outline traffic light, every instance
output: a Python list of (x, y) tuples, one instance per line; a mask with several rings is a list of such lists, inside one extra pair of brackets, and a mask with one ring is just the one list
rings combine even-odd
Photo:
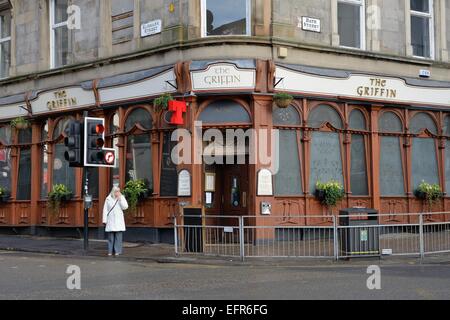
[(69, 162), (69, 167), (83, 167), (84, 163), (83, 158), (83, 126), (82, 122), (73, 120), (68, 124), (67, 135), (64, 141), (65, 145), (67, 149), (64, 155), (65, 159)]
[(115, 150), (113, 149), (104, 148), (105, 144), (105, 120), (102, 118), (96, 118), (86, 117), (84, 125), (84, 166), (89, 167), (114, 167), (116, 157)]

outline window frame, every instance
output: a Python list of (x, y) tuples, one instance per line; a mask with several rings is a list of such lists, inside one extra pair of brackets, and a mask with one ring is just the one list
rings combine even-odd
[(336, 15), (337, 13), (336, 19), (339, 26), (339, 3), (343, 3), (360, 7), (360, 47), (354, 47), (342, 45), (341, 43), (339, 27), (338, 26), (339, 43), (339, 47), (349, 49), (365, 51), (367, 46), (366, 45), (366, 5), (365, 0), (337, 0), (337, 6)]
[(434, 14), (434, 0), (427, 0), (429, 3), (429, 12), (427, 13), (428, 12), (417, 11), (410, 8), (410, 29), (409, 32), (412, 39), (412, 20), (411, 18), (414, 16), (418, 17), (427, 18), (429, 23), (429, 27), (430, 33), (429, 35), (430, 39), (430, 57), (414, 55), (414, 50), (411, 42), (412, 54), (413, 58), (426, 59), (431, 59), (431, 60), (435, 59), (435, 40), (434, 19), (435, 21)]
[(49, 10), (49, 16), (50, 38), (50, 69), (61, 68), (59, 67), (63, 67), (66, 65), (57, 66), (55, 65), (56, 59), (56, 53), (55, 34), (57, 29), (60, 28), (67, 27), (68, 29), (68, 22), (67, 20), (59, 23), (55, 23), (55, 12), (56, 8), (55, 4), (56, 0), (48, 0), (50, 1)]
[[(2, 47), (1, 45), (4, 43), (9, 42), (11, 47), (11, 31), (9, 35), (10, 36), (4, 37), (6, 38), (1, 38), (2, 30), (2, 21), (3, 17), (1, 14), (0, 17), (0, 60), (2, 56)], [(8, 74), (5, 76), (4, 76), (0, 74), (0, 79), (5, 79), (9, 77), (9, 71)], [(8, 10), (2, 10), (1, 12), (9, 12), (11, 15), (11, 10), (7, 9)], [(1, 64), (1, 60), (0, 62)], [(10, 54), (11, 56), (11, 53)]]
[(207, 23), (206, 19), (207, 19), (206, 11), (207, 5), (207, 1), (209, 0), (201, 0), (201, 4), (200, 8), (201, 12), (201, 38), (218, 37), (226, 37), (241, 36), (248, 37), (252, 36), (252, 0), (245, 0), (246, 2), (246, 34), (238, 35), (214, 35), (208, 36), (206, 27)]

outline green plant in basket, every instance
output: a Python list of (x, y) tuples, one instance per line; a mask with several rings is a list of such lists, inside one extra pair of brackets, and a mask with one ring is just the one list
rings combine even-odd
[(173, 99), (172, 95), (168, 93), (167, 93), (165, 94), (164, 94), (154, 100), (154, 106), (157, 111), (166, 110), (168, 109), (169, 100), (170, 101), (174, 100)]
[(325, 183), (318, 181), (316, 184), (316, 197), (320, 200), (322, 204), (328, 207), (335, 207), (338, 203), (344, 199), (345, 193), (344, 188), (341, 183), (333, 180)]
[(70, 191), (68, 187), (63, 184), (58, 184), (53, 186), (52, 191), (48, 193), (48, 205), (50, 210), (53, 214), (57, 214), (59, 212), (61, 205), (62, 204), (68, 201), (72, 198), (72, 191)]
[(294, 98), (292, 95), (285, 93), (276, 93), (273, 97), (273, 99), (276, 105), (280, 108), (287, 108), (292, 102)]
[(441, 189), (439, 185), (437, 184), (430, 184), (426, 182), (423, 180), (420, 184), (415, 191), (415, 195), (419, 198), (426, 201), (430, 207), (444, 196)]
[(11, 121), (10, 126), (19, 130), (27, 129), (30, 125), (29, 121), (23, 117), (17, 117)]
[(137, 180), (131, 180), (127, 182), (124, 189), (123, 190), (124, 195), (128, 203), (129, 207), (129, 211), (134, 212), (135, 212), (140, 201), (142, 201), (148, 194), (149, 190), (145, 181), (141, 179)]

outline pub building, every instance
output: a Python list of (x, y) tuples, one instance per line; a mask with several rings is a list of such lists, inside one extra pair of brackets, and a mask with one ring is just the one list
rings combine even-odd
[[(450, 103), (450, 83), (423, 79), (277, 63), (271, 60), (244, 59), (240, 60), (183, 61), (169, 65), (84, 82), (68, 87), (56, 87), (0, 98), (0, 187), (10, 191), (11, 196), (0, 203), (0, 231), (24, 234), (76, 235), (83, 226), (83, 169), (69, 167), (64, 158), (66, 127), (71, 119), (81, 119), (85, 110), (92, 116), (105, 118), (107, 147), (116, 148), (117, 168), (102, 168), (90, 170), (90, 192), (94, 197), (94, 206), (88, 211), (92, 237), (103, 237), (102, 216), (103, 202), (114, 184), (124, 187), (128, 180), (144, 179), (150, 190), (148, 197), (141, 201), (136, 212), (126, 214), (127, 240), (173, 241), (173, 217), (180, 215), (182, 206), (201, 207), (207, 215), (237, 215), (254, 216), (252, 224), (261, 225), (263, 213), (275, 217), (271, 222), (280, 225), (321, 225), (330, 223), (329, 214), (338, 214), (339, 208), (358, 207), (373, 208), (386, 215), (381, 221), (399, 223), (411, 219), (398, 214), (427, 212), (428, 206), (414, 196), (414, 191), (422, 181), (439, 184), (446, 195), (431, 208), (436, 212), (450, 212)], [(170, 138), (175, 129), (184, 128), (193, 133), (196, 120), (202, 122), (204, 129), (279, 129), (279, 171), (275, 174), (263, 163), (223, 164), (188, 163), (175, 165), (170, 154), (177, 143)], [(337, 208), (327, 209), (314, 196), (317, 181), (325, 182), (335, 180), (344, 185), (346, 196)], [(182, 109), (183, 124), (171, 125), (172, 111), (155, 108), (152, 102), (166, 92), (186, 104), (186, 113)], [(74, 195), (56, 214), (49, 213), (47, 196), (55, 184), (65, 184)], [(274, 104), (274, 93), (288, 93), (295, 98), (289, 106), (282, 108)], [(244, 148), (224, 146), (222, 156), (248, 156), (248, 145)], [(10, 127), (11, 120), (19, 116), (27, 118), (30, 125), (20, 129)], [(450, 215), (442, 214), (432, 219), (449, 219)], [(269, 204), (269, 211), (262, 212), (262, 203)], [(206, 148), (212, 141), (201, 144)]]

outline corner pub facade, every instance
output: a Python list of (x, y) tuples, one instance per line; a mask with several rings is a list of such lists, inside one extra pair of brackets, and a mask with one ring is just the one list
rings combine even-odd
[[(440, 185), (446, 196), (431, 209), (438, 212), (450, 212), (450, 61), (448, 53), (450, 42), (450, 5), (448, 1), (314, 0), (231, 0), (226, 2), (211, 0), (179, 1), (0, 0), (0, 187), (11, 191), (11, 199), (0, 204), (0, 231), (24, 234), (76, 235), (83, 225), (82, 168), (70, 168), (64, 159), (66, 127), (70, 119), (81, 119), (83, 112), (106, 119), (107, 146), (117, 149), (117, 168), (91, 170), (90, 190), (96, 200), (89, 212), (89, 222), (94, 236), (102, 236), (101, 214), (104, 200), (115, 183), (121, 186), (133, 179), (146, 179), (152, 192), (134, 214), (126, 214), (128, 239), (149, 239), (155, 242), (173, 241), (173, 216), (180, 215), (180, 204), (205, 207), (206, 214), (256, 216), (255, 223), (260, 224), (261, 202), (272, 204), (271, 214), (280, 226), (289, 223), (304, 225), (329, 223), (328, 211), (314, 196), (316, 181), (338, 180), (345, 187), (346, 197), (332, 213), (337, 214), (339, 208), (358, 207), (374, 208), (389, 216), (381, 218), (387, 222), (402, 222), (406, 218), (397, 214), (429, 210), (413, 193), (422, 180)], [(194, 132), (194, 121), (202, 120), (204, 129), (280, 129), (280, 170), (273, 176), (272, 195), (259, 196), (257, 174), (267, 167), (262, 163), (234, 165), (172, 164), (170, 154), (175, 144), (170, 138), (172, 131), (180, 127)], [(187, 104), (183, 126), (169, 125), (170, 111), (157, 111), (152, 101), (166, 92)], [(54, 184), (66, 184), (75, 196), (55, 216), (47, 208), (47, 197)], [(80, 28), (69, 29), (67, 8), (73, 5), (80, 7)], [(274, 94), (283, 92), (295, 97), (288, 108), (278, 108), (274, 103)], [(215, 175), (212, 202), (206, 205), (206, 176)], [(178, 180), (180, 172), (188, 173), (188, 193), (179, 196)], [(14, 130), (9, 123), (21, 115), (31, 123), (28, 129)], [(238, 205), (231, 205), (231, 189), (237, 186), (240, 193)], [(418, 77), (425, 70), (429, 78)], [(443, 214), (439, 219), (449, 219), (450, 215)]]

